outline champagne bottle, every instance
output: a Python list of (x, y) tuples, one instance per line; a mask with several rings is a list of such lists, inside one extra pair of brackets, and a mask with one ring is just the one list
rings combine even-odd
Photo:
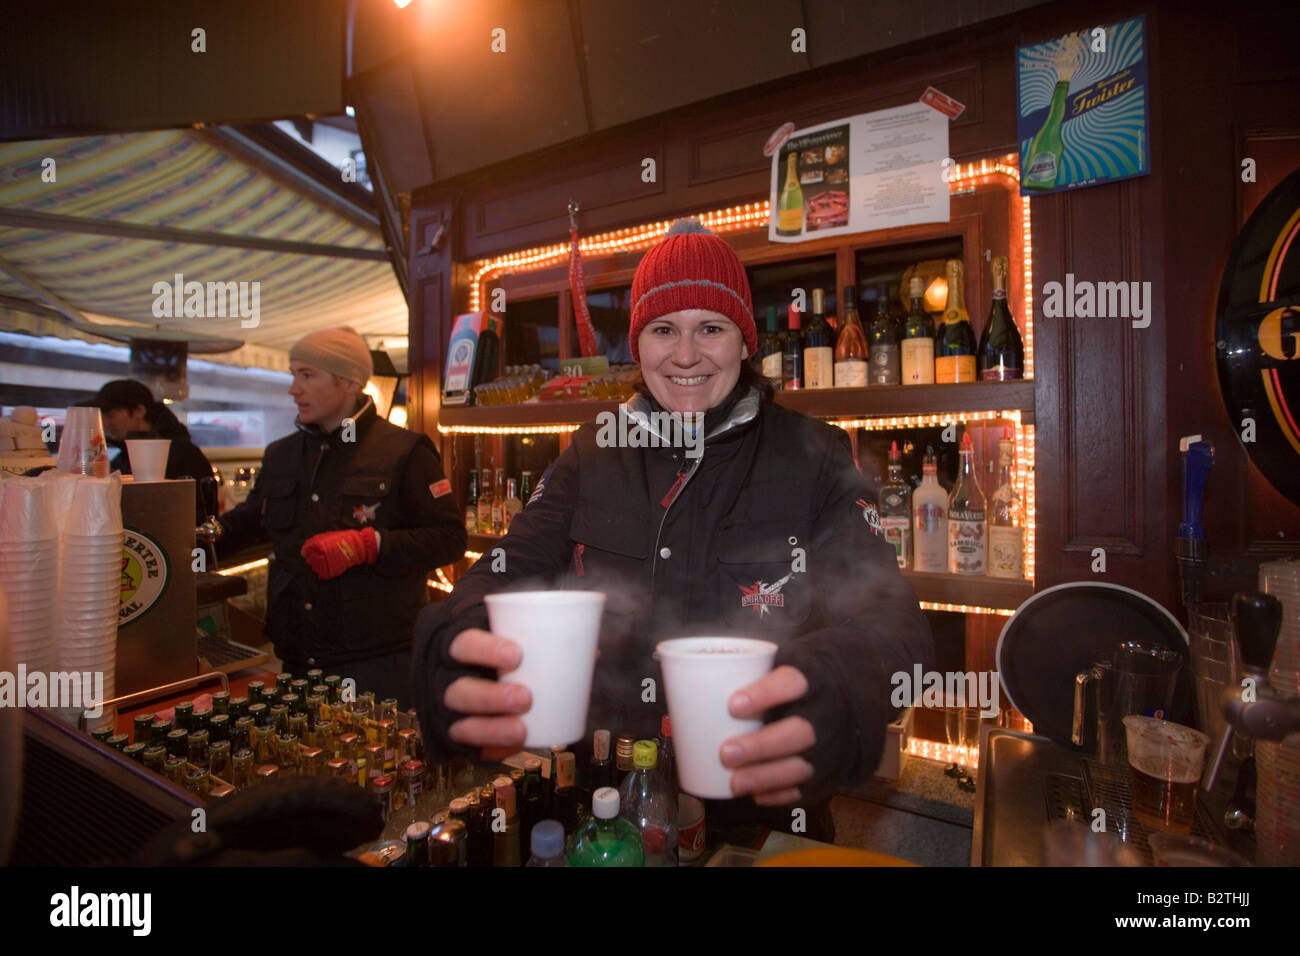
[(794, 304), (790, 304), (788, 316), (788, 330), (785, 334), (783, 360), (783, 390), (803, 389), (803, 337), (800, 325), (800, 313)]
[(932, 447), (927, 446), (923, 461), (923, 476), (921, 485), (913, 493), (912, 502), (913, 524), (914, 570), (935, 573), (945, 572), (947, 568), (948, 524), (947, 514), (948, 494), (939, 482), (937, 475), (937, 460)]
[(947, 261), (948, 298), (938, 336), (935, 343), (935, 381), (941, 383), (970, 382), (976, 381), (976, 339), (964, 303), (962, 261), (953, 259)]
[(783, 337), (777, 329), (776, 306), (768, 306), (766, 312), (766, 331), (760, 344), (761, 364), (761, 372), (775, 388), (781, 388), (783, 383)]
[(948, 507), (949, 554), (948, 570), (951, 574), (980, 575), (986, 573), (986, 528), (985, 497), (979, 485), (973, 463), (973, 445), (969, 431), (963, 435), (961, 450), (961, 466), (957, 482), (949, 498)]
[(825, 320), (824, 291), (818, 288), (813, 290), (813, 306), (812, 319), (805, 334), (803, 366), (804, 365), (805, 388), (830, 388), (833, 384), (834, 336)]
[(1074, 56), (1075, 47), (1068, 42), (1056, 61), (1057, 81), (1054, 88), (1047, 116), (1042, 126), (1030, 141), (1024, 166), (1023, 187), (1028, 190), (1049, 190), (1055, 188), (1059, 180), (1064, 144), (1062, 130), (1070, 82), (1077, 62)]
[(1023, 342), (1007, 304), (1008, 259), (1000, 256), (992, 259), (993, 295), (989, 316), (982, 334), (978, 350), (978, 361), (981, 380), (1007, 380), (1023, 378), (1024, 356)]
[(902, 345), (901, 366), (902, 383), (909, 385), (935, 383), (934, 323), (924, 307), (924, 280), (918, 276), (912, 276), (909, 285), (910, 309), (907, 318)]
[(856, 289), (852, 286), (844, 286), (843, 305), (844, 320), (836, 343), (834, 371), (835, 387), (865, 387), (868, 382), (868, 359), (869, 351), (866, 336), (860, 322), (856, 307)]
[(870, 352), (870, 366), (869, 379), (871, 385), (898, 385), (901, 380), (900, 336), (898, 326), (889, 310), (888, 286), (882, 283), (877, 289), (877, 311), (869, 329)]
[(998, 486), (992, 497), (988, 526), (988, 575), (995, 577), (1023, 579), (1024, 540), (1024, 517), (1022, 500), (1014, 485), (1014, 440), (1011, 428), (1007, 425), (999, 442), (999, 473)]
[(786, 181), (778, 205), (778, 215), (777, 234), (783, 236), (798, 236), (803, 230), (804, 196), (799, 182), (797, 170), (798, 151), (791, 151), (788, 156)]

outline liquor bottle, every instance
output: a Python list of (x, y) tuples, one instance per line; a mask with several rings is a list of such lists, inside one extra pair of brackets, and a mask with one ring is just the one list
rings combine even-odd
[(606, 729), (597, 729), (593, 735), (593, 754), (589, 769), (590, 787), (593, 792), (599, 788), (614, 785), (614, 766), (610, 759), (610, 732)]
[(1038, 131), (1031, 139), (1027, 150), (1024, 168), (1023, 185), (1026, 190), (1049, 190), (1056, 187), (1061, 169), (1061, 160), (1064, 148), (1062, 129), (1070, 82), (1075, 68), (1074, 62), (1067, 56), (1058, 58), (1056, 64), (1057, 79), (1046, 118)]
[(556, 756), (557, 778), (553, 796), (554, 818), (559, 820), (567, 833), (573, 833), (579, 824), (578, 799), (575, 776), (576, 770), (576, 757), (572, 752), (565, 750)]
[(677, 791), (677, 779), (675, 773), (675, 765), (671, 731), (671, 721), (669, 715), (665, 714), (661, 719), (661, 727), (660, 734), (656, 741), (658, 748), (658, 756), (657, 760), (659, 771), (665, 780), (673, 790), (675, 795)]
[(541, 772), (542, 762), (538, 757), (527, 757), (524, 762), (524, 776), (519, 787), (518, 806), (522, 834), (529, 834), (543, 818), (542, 808), (543, 792)]
[(766, 331), (760, 344), (761, 372), (775, 388), (781, 388), (783, 383), (783, 338), (777, 329), (776, 306), (768, 306), (766, 312)]
[(804, 387), (803, 360), (803, 337), (800, 325), (801, 321), (800, 313), (794, 304), (791, 304), (788, 311), (788, 326), (783, 345), (783, 390), (800, 389)]
[(868, 343), (856, 309), (856, 291), (854, 286), (845, 286), (843, 292), (843, 306), (844, 318), (836, 344), (834, 369), (835, 387), (865, 387), (868, 382)]
[(988, 575), (995, 577), (1023, 579), (1024, 540), (1024, 524), (1023, 503), (1014, 485), (1014, 440), (1011, 428), (1007, 425), (999, 442), (999, 473), (998, 486), (992, 497), (988, 526)]
[(901, 383), (901, 364), (899, 327), (889, 310), (888, 286), (882, 283), (877, 289), (877, 311), (868, 332), (870, 355), (869, 385), (896, 385)]
[(653, 740), (637, 740), (634, 745), (634, 770), (623, 783), (620, 789), (620, 816), (638, 828), (645, 857), (645, 866), (677, 866), (677, 802), (674, 790), (657, 770), (657, 746)]
[(1023, 342), (1007, 303), (1008, 259), (1000, 256), (992, 260), (993, 296), (988, 319), (982, 333), (978, 349), (979, 372), (981, 380), (1010, 380), (1023, 378), (1024, 356)]
[(495, 469), (493, 484), (493, 499), (491, 508), (492, 534), (497, 535), (504, 535), (505, 525), (505, 500), (506, 496), (505, 479), (505, 469), (499, 467)]
[(976, 380), (976, 340), (964, 303), (962, 261), (953, 259), (947, 261), (948, 298), (935, 346), (935, 381), (941, 383), (972, 382)]
[(979, 485), (973, 462), (973, 444), (968, 431), (963, 436), (960, 454), (961, 465), (957, 481), (949, 498), (948, 506), (949, 554), (948, 569), (951, 574), (980, 575), (986, 573), (986, 524), (985, 497)]
[(812, 292), (813, 304), (812, 319), (805, 333), (804, 352), (804, 387), (811, 389), (829, 388), (833, 386), (834, 378), (834, 353), (835, 339), (825, 319), (824, 290), (817, 288)]
[(593, 815), (585, 819), (569, 838), (567, 846), (568, 862), (571, 867), (639, 867), (646, 863), (638, 829), (619, 815), (620, 800), (618, 791), (612, 788), (600, 788), (593, 794)]
[(481, 473), (477, 506), (477, 532), (481, 534), (492, 534), (492, 509), (493, 505), (492, 486), (492, 472), (491, 468), (484, 468)]
[(515, 516), (522, 510), (522, 504), (517, 493), (517, 480), (511, 477), (506, 483), (506, 496), (504, 504), (504, 525), (507, 531)]
[(909, 285), (910, 308), (905, 325), (901, 359), (902, 383), (909, 385), (935, 383), (934, 323), (924, 308), (924, 280), (918, 276), (912, 276)]
[(562, 826), (556, 820), (545, 820), (539, 822), (532, 830), (530, 836), (531, 856), (525, 865), (528, 867), (568, 867), (568, 863), (565, 854), (565, 834)]
[(633, 747), (636, 737), (632, 734), (620, 734), (617, 740), (615, 754), (616, 761), (615, 766), (615, 776), (616, 782), (614, 786), (620, 786), (627, 775), (634, 769), (633, 754)]
[(554, 794), (558, 779), (558, 755), (565, 750), (564, 745), (554, 745), (550, 748), (551, 752), (547, 773), (543, 778), (543, 793), (542, 818), (556, 818)]
[[(521, 830), (520, 823), (516, 810), (516, 790), (510, 777), (498, 776), (493, 782), (495, 802), (495, 809), (499, 811), (495, 816), (496, 822), (493, 828), (493, 865), (497, 867), (520, 867), (523, 862), (521, 855)], [(501, 821), (504, 817), (504, 829)]]
[(429, 834), (432, 826), (426, 821), (416, 821), (407, 826), (404, 834), (405, 844), (405, 865), (409, 867), (424, 867), (428, 865), (429, 857)]
[(519, 488), (519, 495), (522, 506), (526, 507), (534, 489), (534, 472), (526, 470), (521, 472)]
[(885, 539), (895, 550), (899, 568), (906, 569), (912, 566), (912, 543), (911, 539), (912, 511), (912, 488), (903, 479), (900, 452), (896, 441), (892, 441), (888, 461), (888, 481), (880, 488), (880, 519)]
[(937, 460), (932, 447), (927, 446), (923, 461), (923, 476), (921, 485), (914, 492), (912, 498), (913, 526), (914, 570), (941, 574), (947, 570), (948, 527), (948, 494), (939, 482), (937, 475)]
[(798, 152), (793, 150), (788, 156), (786, 180), (778, 204), (777, 234), (783, 236), (797, 236), (803, 231), (804, 198), (798, 176), (797, 168)]

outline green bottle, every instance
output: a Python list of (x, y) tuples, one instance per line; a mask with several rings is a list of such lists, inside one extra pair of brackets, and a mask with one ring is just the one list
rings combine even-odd
[(1049, 190), (1056, 187), (1060, 173), (1061, 158), (1064, 148), (1062, 128), (1070, 79), (1070, 72), (1058, 72), (1058, 79), (1053, 94), (1047, 118), (1038, 132), (1030, 141), (1023, 179), (1024, 188), (1032, 190)]
[(619, 792), (611, 787), (597, 789), (593, 797), (593, 815), (582, 821), (568, 841), (567, 852), (569, 865), (573, 867), (644, 867), (645, 858), (641, 839), (636, 826), (619, 816)]

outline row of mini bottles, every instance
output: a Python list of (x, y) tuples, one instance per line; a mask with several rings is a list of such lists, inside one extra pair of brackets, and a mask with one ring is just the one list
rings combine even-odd
[(633, 740), (629, 734), (619, 738), (620, 759), (628, 754), (632, 764), (618, 789), (604, 784), (617, 765), (609, 760), (610, 731), (597, 730), (593, 743), (591, 812), (585, 812), (582, 792), (574, 784), (575, 755), (559, 747), (552, 748), (550, 777), (543, 777), (541, 758), (527, 757), (523, 766), (451, 801), (449, 807), (427, 820), (412, 819), (404, 827), (406, 865), (447, 866), (677, 866), (677, 795), (672, 779), (670, 729), (665, 716), (661, 739), (665, 741), (661, 763), (660, 745), (651, 740)]
[(345, 700), (344, 678), (313, 669), (304, 680), (281, 672), (273, 685), (250, 681), (247, 696), (232, 697), (225, 691), (213, 694), (211, 710), (196, 711), (192, 700), (177, 704), (171, 721), (143, 713), (133, 718), (133, 742), (108, 725), (92, 730), (92, 736), (204, 798), (221, 797), (279, 776), (334, 776), (346, 779), (373, 793), (388, 819), (393, 809), (417, 804), (422, 794), (435, 794), (445, 782), (445, 768), (426, 764), (413, 713), (399, 714), (395, 698), (376, 701), (373, 693), (359, 693), (354, 700)]

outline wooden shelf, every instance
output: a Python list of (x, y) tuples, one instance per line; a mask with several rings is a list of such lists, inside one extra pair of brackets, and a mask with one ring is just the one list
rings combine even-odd
[[(818, 418), (864, 418), (980, 411), (1019, 411), (1024, 424), (1034, 424), (1034, 381), (1008, 381), (953, 384), (805, 390), (775, 393), (777, 402), (786, 408)], [(493, 406), (442, 406), (441, 425), (482, 428), (581, 424), (594, 420), (599, 412), (616, 410), (619, 402), (611, 400), (595, 401), (549, 402)]]
[(501, 536), (477, 533), (468, 533), (467, 550), (474, 551), (480, 553), (489, 553), (491, 549), (497, 545), (504, 539), (504, 535)]
[(904, 571), (903, 575), (912, 586), (919, 600), (935, 603), (960, 604), (972, 606), (1014, 610), (1034, 594), (1034, 584), (1026, 580), (1001, 579), (982, 576)]
[(777, 402), (787, 408), (817, 418), (865, 418), (981, 411), (1019, 411), (1024, 424), (1034, 424), (1034, 383), (1031, 379), (1005, 382), (980, 382), (956, 384), (879, 386), (864, 388), (840, 388), (776, 392)]

